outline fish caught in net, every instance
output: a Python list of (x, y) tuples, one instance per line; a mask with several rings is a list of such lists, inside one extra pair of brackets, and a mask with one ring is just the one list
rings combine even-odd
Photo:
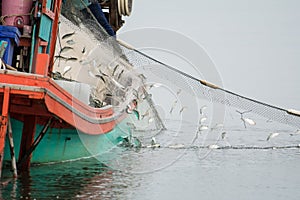
[[(82, 4), (83, 9), (79, 10), (71, 2), (67, 0), (63, 5), (60, 20), (59, 30), (56, 47), (55, 58), (53, 69), (53, 77), (58, 84), (62, 85), (72, 93), (76, 97), (93, 107), (101, 108), (107, 106), (112, 106), (116, 115), (122, 113), (136, 96), (142, 88), (144, 77), (136, 73), (132, 70), (134, 67), (122, 51), (122, 47), (118, 44), (115, 38), (109, 35), (106, 31), (94, 18), (87, 7)], [(154, 131), (165, 129), (164, 125), (157, 112), (153, 101), (146, 91), (142, 91), (143, 95), (143, 101), (138, 104), (141, 121), (132, 114), (129, 126), (134, 123), (139, 125), (135, 126), (135, 130)], [(74, 82), (79, 82), (86, 92), (84, 93), (89, 93), (90, 98), (82, 98), (75, 94)]]
[[(263, 117), (268, 120), (272, 120), (298, 128), (300, 128), (300, 116), (298, 111), (285, 109), (264, 103), (232, 92), (205, 81), (192, 76), (173, 67), (157, 60), (119, 41), (114, 37), (110, 37), (102, 26), (96, 22), (92, 15), (88, 16), (91, 12), (75, 12), (71, 5), (65, 4), (62, 11), (63, 16), (61, 20), (77, 33), (82, 32), (86, 35), (93, 44), (84, 46), (77, 47), (80, 51), (78, 55), (76, 63), (72, 68), (77, 68), (77, 74), (74, 72), (67, 72), (68, 78), (73, 79), (76, 77), (77, 81), (84, 82), (88, 80), (88, 84), (93, 85), (94, 89), (101, 93), (95, 94), (103, 97), (104, 91), (107, 92), (105, 85), (97, 78), (94, 83), (88, 76), (91, 71), (94, 73), (94, 68), (100, 67), (103, 73), (110, 74), (116, 73), (119, 75), (125, 69), (129, 71), (122, 81), (120, 80), (121, 85), (126, 85), (125, 80), (131, 79), (132, 84), (138, 82), (134, 87), (129, 86), (126, 88), (137, 88), (144, 84), (142, 79), (132, 69), (144, 68), (162, 79), (166, 80), (194, 96), (198, 98), (203, 98), (211, 102), (220, 104), (238, 109), (242, 112), (246, 111), (254, 113)], [(63, 48), (62, 43), (68, 41), (71, 45), (72, 41), (63, 39), (63, 30), (60, 30), (59, 49), (60, 53)], [(145, 113), (148, 107), (152, 107), (153, 115), (159, 116), (155, 109), (152, 100), (148, 99), (148, 104), (143, 111)], [(113, 90), (111, 95), (119, 97), (115, 89), (119, 86), (108, 89)], [(57, 60), (56, 64), (58, 71), (64, 72)], [(126, 102), (121, 107), (127, 104), (126, 99), (129, 99), (128, 96), (120, 101)], [(96, 58), (102, 51), (101, 55), (107, 55), (107, 57)], [(128, 90), (127, 93), (133, 96), (134, 90)], [(112, 81), (109, 85), (116, 85)], [(120, 67), (115, 71), (116, 65)], [(84, 68), (86, 76), (82, 73)], [(57, 55), (58, 60), (59, 59), (61, 55)], [(78, 75), (78, 70), (82, 74)], [(164, 127), (162, 124), (160, 127)]]
[[(86, 84), (86, 88), (90, 91), (90, 98), (84, 100), (93, 107), (101, 108), (107, 106), (112, 106), (115, 113), (122, 113), (133, 98), (138, 101), (138, 112), (133, 112), (126, 123), (127, 127), (125, 131), (130, 132), (129, 140), (141, 142), (137, 151), (125, 151), (115, 148), (116, 153), (121, 155), (118, 159), (110, 160), (109, 165), (121, 169), (127, 169), (130, 165), (138, 171), (144, 171), (140, 166), (140, 162), (125, 163), (122, 158), (130, 157), (133, 161), (151, 157), (154, 168), (168, 166), (183, 156), (185, 151), (196, 151), (198, 158), (205, 158), (214, 149), (272, 149), (297, 148), (299, 144), (294, 144), (294, 137), (288, 135), (297, 134), (281, 127), (275, 130), (274, 125), (268, 121), (275, 121), (300, 130), (300, 117), (298, 112), (277, 107), (237, 94), (195, 77), (157, 60), (109, 35), (105, 30), (90, 14), (88, 9), (84, 12), (76, 10), (69, 0), (63, 6), (55, 57), (56, 60), (53, 67), (56, 79), (66, 81), (73, 81)], [(225, 115), (224, 107), (230, 108), (232, 116), (231, 121), (240, 120), (231, 127), (221, 121), (214, 121), (215, 113), (212, 114), (204, 111), (206, 107), (210, 111), (209, 103), (215, 105), (220, 103), (222, 111), (217, 112)], [(278, 145), (270, 138), (279, 133), (287, 133), (282, 137), (288, 137), (283, 144)], [(250, 125), (264, 121), (261, 129)], [(169, 153), (175, 149), (180, 149), (169, 157)], [(249, 141), (240, 140), (241, 135)], [(252, 113), (260, 116), (254, 119)], [(144, 162), (148, 164), (148, 159)]]
[[(147, 66), (148, 70), (149, 70), (157, 76), (164, 78), (186, 91), (191, 91), (191, 95), (209, 100), (209, 101), (222, 104), (226, 106), (233, 107), (240, 109), (244, 111), (250, 111), (267, 119), (272, 120), (295, 127), (300, 129), (300, 112), (292, 109), (285, 109), (278, 107), (265, 103), (240, 95), (219, 87), (213, 84), (203, 80), (194, 77), (173, 67), (159, 61), (121, 42), (122, 47), (125, 54), (130, 62), (135, 66), (142, 67)], [(193, 88), (193, 92), (191, 89), (188, 88)]]

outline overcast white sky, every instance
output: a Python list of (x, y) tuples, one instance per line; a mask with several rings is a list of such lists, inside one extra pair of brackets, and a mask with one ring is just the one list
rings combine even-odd
[[(190, 38), (204, 48), (215, 64), (221, 76), (225, 88), (252, 98), (287, 108), (294, 108), (300, 110), (300, 86), (299, 82), (300, 68), (300, 1), (296, 0), (197, 0), (190, 1), (168, 0), (135, 0), (132, 14), (129, 18), (125, 18), (126, 22), (124, 26), (119, 33), (122, 40), (122, 32), (125, 32), (143, 28), (154, 27), (176, 31)], [(151, 36), (144, 37), (140, 36), (145, 40), (151, 40)]]

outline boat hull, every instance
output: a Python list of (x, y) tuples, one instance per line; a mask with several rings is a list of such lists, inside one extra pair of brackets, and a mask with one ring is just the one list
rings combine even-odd
[[(122, 141), (122, 138), (128, 136), (129, 132), (124, 119), (124, 120), (116, 125), (114, 129), (104, 134), (95, 135), (87, 134), (81, 132), (74, 128), (49, 128), (47, 132), (36, 148), (32, 154), (31, 163), (51, 163), (75, 160), (90, 157), (96, 156), (98, 160), (101, 159), (101, 154), (106, 154), (119, 143)], [(12, 128), (16, 159), (19, 155), (22, 134), (23, 122), (12, 118), (11, 122), (12, 124)], [(5, 153), (4, 160), (10, 160), (10, 151), (8, 141), (6, 141), (5, 149)], [(37, 124), (35, 134), (35, 138), (38, 136), (43, 127), (43, 126)]]

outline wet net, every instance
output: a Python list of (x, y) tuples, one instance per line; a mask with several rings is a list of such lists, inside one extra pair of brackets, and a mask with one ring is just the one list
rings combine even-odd
[[(94, 66), (99, 65), (106, 66), (109, 72), (103, 70), (108, 73), (112, 73), (116, 65), (127, 66), (127, 69), (132, 72), (132, 69), (141, 68), (147, 69), (160, 78), (168, 81), (185, 91), (198, 98), (203, 98), (214, 103), (218, 103), (244, 111), (251, 112), (270, 120), (276, 121), (293, 127), (300, 128), (300, 116), (298, 111), (285, 109), (264, 103), (232, 92), (192, 76), (173, 67), (157, 60), (119, 41), (107, 34), (106, 30), (99, 24), (87, 6), (81, 1), (83, 9), (78, 11), (71, 2), (67, 0), (63, 6), (62, 13), (68, 26), (75, 28), (77, 32), (84, 32), (88, 33), (89, 39), (95, 43), (99, 49), (96, 51), (104, 51), (105, 53), (100, 55), (110, 55), (106, 58), (101, 58), (100, 64), (96, 59), (96, 54), (93, 57), (91, 52), (86, 59), (86, 63), (96, 60)], [(139, 87), (144, 82), (139, 78), (133, 78), (133, 80), (138, 82)], [(79, 59), (79, 64), (78, 68), (83, 68), (83, 59)], [(74, 79), (74, 75), (69, 75), (69, 78)], [(153, 106), (153, 103), (149, 99), (148, 103)], [(133, 74), (137, 77), (140, 74)], [(64, 47), (60, 46), (60, 50)], [(123, 106), (128, 103), (127, 101)]]
[[(129, 50), (130, 47), (123, 45), (123, 49), (128, 57), (129, 61), (135, 66), (143, 67), (144, 66), (151, 66), (151, 72), (162, 78), (166, 79), (186, 91), (190, 91), (190, 94), (196, 96), (200, 98), (204, 98), (212, 102), (219, 103), (231, 107), (251, 112), (266, 118), (266, 119), (275, 121), (295, 127), (300, 129), (300, 116), (298, 111), (290, 109), (285, 109), (278, 107), (243, 96), (219, 87), (211, 83), (201, 80), (183, 72), (173, 67), (159, 61), (139, 51), (132, 48)], [(192, 92), (190, 88), (193, 88), (193, 92)]]
[[(165, 127), (157, 112), (153, 101), (147, 91), (143, 90), (144, 81), (144, 77), (134, 71), (134, 67), (125, 54), (122, 47), (118, 43), (115, 38), (108, 34), (93, 15), (87, 4), (80, 0), (76, 1), (77, 4), (70, 0), (66, 0), (62, 7), (62, 14), (60, 18), (59, 31), (57, 40), (53, 70), (53, 78), (64, 87), (68, 86), (67, 82), (80, 82), (88, 91), (90, 98), (83, 98), (84, 102), (94, 107), (101, 108), (107, 106), (112, 106), (116, 115), (122, 114), (126, 110), (133, 100), (143, 93), (143, 101), (139, 103), (139, 117), (145, 120), (139, 120), (135, 115), (130, 115), (128, 126), (137, 131), (141, 130), (154, 131), (163, 130)], [(71, 91), (74, 97), (80, 97), (80, 95), (73, 94), (77, 92), (72, 86)], [(134, 124), (139, 124), (139, 126), (133, 125)]]

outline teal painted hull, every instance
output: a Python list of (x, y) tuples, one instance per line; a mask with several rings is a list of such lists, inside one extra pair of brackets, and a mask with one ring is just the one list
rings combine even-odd
[[(88, 157), (95, 156), (100, 160), (103, 153), (103, 159), (108, 156), (106, 154), (119, 143), (122, 141), (122, 137), (128, 136), (129, 130), (125, 122), (127, 120), (124, 120), (119, 124), (111, 131), (105, 134), (97, 135), (89, 135), (82, 133), (75, 129), (67, 129), (49, 128), (47, 132), (39, 144), (34, 151), (32, 155), (31, 163), (45, 163), (69, 161)], [(16, 159), (19, 155), (19, 151), (21, 140), (23, 123), (17, 120), (12, 119), (13, 136), (15, 149)], [(5, 149), (5, 153), (4, 160), (10, 160), (10, 153), (8, 140), (6, 140)], [(35, 136), (36, 138), (42, 129), (42, 126), (37, 125)]]

